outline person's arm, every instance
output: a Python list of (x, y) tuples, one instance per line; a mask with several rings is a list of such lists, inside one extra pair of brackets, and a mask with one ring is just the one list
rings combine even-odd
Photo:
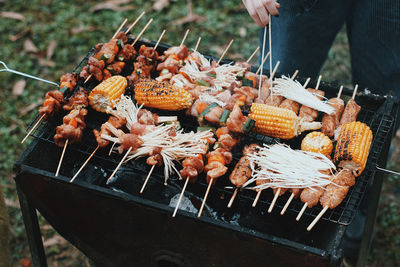
[(278, 9), (281, 5), (275, 0), (243, 0), (243, 2), (250, 15), (257, 24), (261, 27), (263, 27), (269, 23), (269, 14), (273, 15), (274, 16), (279, 15), (279, 13)]

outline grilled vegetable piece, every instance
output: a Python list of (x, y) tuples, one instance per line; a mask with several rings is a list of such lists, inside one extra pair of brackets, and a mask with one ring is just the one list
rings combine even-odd
[(347, 169), (353, 172), (354, 176), (359, 176), (365, 168), (373, 136), (372, 132), (368, 126), (361, 122), (357, 121), (355, 122), (351, 122), (346, 124), (341, 127), (338, 138), (334, 156), (334, 160), (335, 164), (344, 169)]
[(192, 105), (193, 101), (193, 97), (190, 93), (183, 89), (169, 84), (169, 83), (152, 80), (146, 79), (148, 80), (139, 80), (135, 85), (135, 99), (139, 105), (144, 104), (145, 107), (149, 107), (167, 110), (174, 110), (172, 111), (180, 110), (188, 108)]
[(321, 128), (321, 122), (305, 122), (299, 118), (297, 116), (293, 111), (277, 107), (270, 106), (265, 104), (253, 103), (251, 107), (251, 114), (248, 116), (254, 120), (255, 120), (255, 131), (262, 134), (273, 137), (277, 138), (286, 139), (291, 139), (297, 136), (303, 132), (309, 130), (316, 130)]
[(105, 112), (108, 107), (113, 107), (114, 105), (113, 101), (119, 99), (121, 95), (125, 92), (125, 89), (127, 85), (127, 81), (125, 77), (117, 75), (118, 76), (113, 76), (105, 80), (98, 85), (90, 92), (89, 99), (90, 105), (96, 110), (100, 112)]
[(313, 152), (320, 153), (328, 157), (330, 157), (331, 154), (333, 149), (333, 145), (331, 139), (327, 136), (321, 132), (315, 131), (313, 131), (305, 136), (301, 144), (301, 149), (305, 151), (309, 151)]

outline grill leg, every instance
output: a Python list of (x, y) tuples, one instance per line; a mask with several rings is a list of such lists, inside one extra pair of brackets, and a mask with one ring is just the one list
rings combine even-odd
[(33, 264), (36, 267), (47, 267), (47, 263), (40, 230), (37, 216), (35, 208), (29, 203), (25, 195), (19, 187), (17, 182), (17, 190), (21, 209), (25, 227), (29, 245)]

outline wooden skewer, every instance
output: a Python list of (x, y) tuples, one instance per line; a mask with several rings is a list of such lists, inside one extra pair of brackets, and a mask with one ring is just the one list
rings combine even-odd
[(194, 51), (197, 51), (199, 45), (202, 38), (200, 36), (197, 41), (196, 45), (194, 49)]
[(92, 74), (91, 74), (85, 79), (84, 83), (85, 85), (87, 81), (90, 80), (91, 76), (92, 78)]
[[(269, 30), (269, 44), (270, 60), (270, 77), (272, 77), (272, 31), (271, 26), (272, 22), (271, 20), (271, 16), (269, 13), (269, 26), (268, 24)], [(265, 29), (266, 31), (266, 28)]]
[(99, 144), (87, 159), (77, 172), (70, 181), (70, 183), (73, 183), (76, 178), (83, 169), (94, 155), (99, 148)]
[(269, 79), (271, 81), (272, 81), (275, 74), (280, 63), (280, 61), (278, 61), (274, 68), (274, 69)]
[(340, 98), (343, 90), (343, 84), (342, 87), (341, 85), (338, 93), (337, 98)]
[(126, 23), (127, 22), (127, 18), (125, 18), (125, 19), (121, 25), (119, 27), (110, 40), (114, 39), (121, 30)]
[(303, 86), (303, 88), (307, 88), (306, 87), (310, 81), (311, 79), (312, 78), (308, 77)]
[(257, 194), (252, 204), (252, 207), (255, 207), (256, 206), (262, 192), (262, 190), (258, 190), (257, 193)]
[(317, 216), (307, 228), (307, 231), (310, 231), (320, 219), (328, 209), (328, 206), (325, 206)]
[(61, 156), (59, 162), (55, 175), (57, 177), (59, 173), (60, 169), (63, 159), (68, 143), (69, 140), (67, 139), (65, 142)]
[(129, 27), (126, 32), (126, 34), (130, 32), (133, 28), (144, 15), (145, 13), (145, 11), (143, 11), (139, 16)]
[(247, 60), (246, 63), (249, 63), (259, 50), (260, 48), (260, 47), (259, 45)]
[(293, 75), (292, 74), (291, 80), (294, 80), (297, 75), (299, 72), (299, 70), (296, 70)]
[(268, 58), (270, 56), (270, 52), (268, 52), (264, 58), (261, 64), (257, 70), (256, 75), (258, 75), (261, 70), (261, 69), (265, 62)]
[(186, 178), (186, 179), (185, 183), (183, 187), (177, 203), (173, 213), (172, 217), (175, 217), (177, 212), (179, 208), (180, 203), (184, 194), (186, 188), (189, 180), (189, 178)]
[(232, 208), (231, 207), (236, 197), (238, 190), (238, 189), (237, 187), (234, 191), (234, 192), (227, 206), (228, 208)]
[(211, 186), (213, 182), (213, 181), (212, 177), (209, 182), (208, 186), (203, 199), (199, 212), (197, 216), (198, 218), (201, 217), (202, 212), (204, 208), (205, 203), (209, 193)]
[(282, 188), (278, 188), (270, 205), (268, 211), (268, 213), (271, 213), (275, 204), (277, 199), (279, 196), (281, 189)]
[(293, 199), (295, 195), (296, 194), (292, 193), (291, 194), (288, 200), (284, 206), (281, 212), (279, 213), (282, 215), (285, 213), (288, 207)]
[(358, 88), (358, 84), (356, 84), (353, 92), (352, 98), (354, 101)]
[(108, 179), (108, 181), (111, 181), (114, 176), (115, 175), (117, 171), (125, 160), (127, 156), (128, 156), (132, 149), (132, 147), (130, 147), (119, 163), (116, 168)]
[(22, 145), (30, 135), (37, 127), (41, 121), (42, 121), (45, 116), (45, 115), (44, 113), (32, 127), (30, 130), (22, 140), (21, 143)]
[(322, 76), (323, 75), (319, 75), (316, 86), (316, 88), (314, 89), (318, 90), (318, 88), (319, 88)]
[(152, 166), (144, 182), (140, 191), (140, 194), (142, 194), (146, 186), (153, 171), (156, 165), (152, 165)]
[(136, 43), (141, 37), (150, 24), (152, 23), (153, 19), (151, 18), (147, 23), (145, 26), (136, 38), (134, 42), (133, 41), (132, 45), (133, 47)]
[(301, 210), (296, 218), (296, 221), (299, 221), (302, 216), (304, 212), (307, 207), (307, 203), (304, 203), (304, 204)]
[(181, 42), (180, 47), (184, 44), (185, 41), (190, 30), (188, 29), (187, 29), (183, 38)]
[(231, 46), (234, 40), (235, 39), (232, 39), (227, 46), (223, 52), (221, 56), (217, 62), (217, 64), (219, 64), (227, 52)]
[(158, 46), (166, 31), (165, 29), (164, 29), (161, 34), (158, 40), (157, 41), (157, 42), (154, 47), (154, 49), (155, 51)]
[[(258, 97), (259, 99), (261, 95), (262, 79), (263, 71), (263, 67), (265, 60), (266, 59), (263, 59), (261, 64), (258, 69), (256, 73), (257, 76), (260, 69), (259, 85), (258, 92)], [(266, 33), (266, 26), (264, 30), (263, 41), (262, 51), (262, 55), (263, 57), (265, 53), (265, 49)], [(268, 53), (266, 57), (265, 55), (265, 58), (268, 57), (269, 54)]]

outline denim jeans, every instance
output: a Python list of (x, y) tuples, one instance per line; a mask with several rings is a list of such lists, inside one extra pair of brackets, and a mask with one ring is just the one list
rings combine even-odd
[[(361, 88), (369, 88), (373, 93), (386, 94), (392, 89), (400, 98), (400, 0), (280, 0), (281, 7), (279, 17), (272, 17), (272, 58), (274, 67), (278, 59), (281, 63), (277, 71), (283, 74), (292, 74), (298, 68), (301, 76), (316, 78), (320, 71), (336, 35), (345, 23), (348, 36), (351, 56), (352, 76), (354, 84), (359, 84)], [(263, 30), (261, 30), (261, 45), (262, 47)], [(268, 42), (266, 42), (266, 54), (268, 51)], [(265, 64), (265, 68), (269, 68), (269, 64)]]

